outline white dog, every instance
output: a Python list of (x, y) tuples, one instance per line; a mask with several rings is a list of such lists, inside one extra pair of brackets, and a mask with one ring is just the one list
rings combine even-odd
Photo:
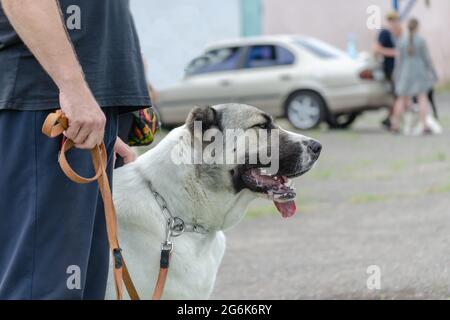
[[(322, 146), (313, 139), (283, 130), (274, 124), (272, 118), (255, 107), (237, 104), (226, 104), (210, 107), (196, 107), (190, 114), (185, 125), (173, 130), (155, 147), (141, 156), (133, 163), (116, 170), (114, 174), (114, 201), (117, 209), (120, 241), (128, 267), (141, 299), (150, 299), (153, 291), (159, 270), (161, 244), (166, 236), (167, 217), (162, 212), (160, 204), (151, 190), (156, 191), (165, 200), (172, 215), (179, 217), (188, 224), (197, 226), (201, 232), (187, 232), (173, 239), (174, 246), (168, 276), (163, 295), (163, 299), (208, 299), (213, 289), (217, 273), (225, 248), (225, 237), (222, 231), (235, 225), (244, 217), (248, 204), (258, 196), (272, 199), (283, 217), (291, 217), (296, 211), (294, 189), (288, 186), (288, 178), (298, 177), (310, 169), (319, 156)], [(244, 133), (254, 132), (259, 136), (262, 129), (272, 135), (278, 133), (279, 161), (277, 174), (267, 175), (260, 168), (269, 166), (260, 162), (253, 164), (198, 164), (181, 163), (186, 151), (191, 151), (196, 121), (202, 121), (202, 131), (224, 132), (228, 129), (238, 129)], [(114, 282), (110, 271), (106, 298), (115, 299)], [(274, 148), (273, 143), (267, 142), (267, 148)], [(245, 157), (252, 156), (246, 149)], [(204, 142), (199, 148), (206, 148)]]
[[(421, 122), (417, 106), (413, 106), (413, 107), (406, 111), (403, 118), (403, 127), (402, 131), (404, 135), (414, 136), (418, 136), (423, 134), (424, 128)], [(428, 113), (426, 121), (427, 125), (431, 132), (433, 134), (437, 135), (442, 134), (443, 130), (441, 126), (434, 116), (430, 113)]]

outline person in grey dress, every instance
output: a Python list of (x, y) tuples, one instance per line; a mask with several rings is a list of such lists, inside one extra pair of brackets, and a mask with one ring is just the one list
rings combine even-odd
[(417, 97), (420, 113), (420, 119), (423, 126), (424, 133), (429, 133), (429, 129), (426, 121), (429, 108), (427, 94), (437, 81), (437, 75), (428, 51), (425, 39), (418, 35), (418, 30), (419, 24), (418, 20), (413, 18), (408, 22), (408, 29), (409, 33), (401, 39), (398, 45), (398, 56), (394, 72), (395, 90), (397, 97), (394, 107), (394, 111), (391, 120), (393, 131), (398, 132), (400, 124), (400, 118), (405, 110), (411, 103), (411, 97)]

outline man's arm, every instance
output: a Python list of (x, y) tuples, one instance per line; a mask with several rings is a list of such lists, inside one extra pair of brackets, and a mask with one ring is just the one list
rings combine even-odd
[(382, 30), (379, 34), (377, 40), (374, 44), (373, 49), (376, 54), (380, 54), (385, 57), (396, 57), (397, 55), (397, 51), (393, 48), (387, 47), (387, 44), (390, 43), (391, 35), (388, 31), (384, 30)]
[(373, 49), (376, 54), (380, 54), (386, 57), (396, 57), (398, 54), (396, 49), (383, 47), (378, 41), (374, 43), (374, 47)]
[(85, 81), (83, 72), (65, 28), (59, 4), (56, 0), (0, 0), (3, 8), (10, 22), (18, 34), (60, 90), (60, 106), (69, 120), (69, 129), (64, 134), (74, 141), (77, 147), (89, 149), (103, 141), (104, 130), (106, 119), (102, 111)]

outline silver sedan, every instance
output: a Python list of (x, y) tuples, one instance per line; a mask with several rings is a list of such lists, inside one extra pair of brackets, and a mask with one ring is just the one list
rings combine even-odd
[(185, 77), (174, 86), (159, 92), (158, 105), (163, 124), (172, 125), (182, 123), (194, 105), (212, 105), (221, 103), (238, 102), (257, 106), (276, 117), (287, 117), (294, 127), (304, 130), (314, 128), (324, 121), (333, 127), (348, 127), (363, 111), (385, 107), (392, 103), (388, 84), (385, 80), (378, 64), (372, 59), (352, 59), (344, 52), (315, 38), (292, 36), (263, 36), (258, 37), (224, 41), (209, 46), (202, 55), (192, 60), (186, 69)]

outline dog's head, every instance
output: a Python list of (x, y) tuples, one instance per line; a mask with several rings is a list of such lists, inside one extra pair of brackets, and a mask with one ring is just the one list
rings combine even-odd
[(186, 124), (193, 138), (193, 145), (196, 138), (205, 162), (197, 167), (201, 170), (200, 176), (206, 176), (212, 187), (217, 186), (227, 186), (236, 194), (243, 192), (250, 192), (254, 195), (264, 197), (274, 201), (276, 207), (283, 217), (291, 217), (296, 213), (295, 196), (295, 190), (291, 185), (291, 179), (298, 177), (310, 170), (318, 158), (322, 148), (319, 142), (305, 136), (284, 130), (274, 123), (273, 118), (259, 109), (248, 105), (238, 104), (225, 104), (208, 107), (197, 107), (193, 109), (187, 119)]

